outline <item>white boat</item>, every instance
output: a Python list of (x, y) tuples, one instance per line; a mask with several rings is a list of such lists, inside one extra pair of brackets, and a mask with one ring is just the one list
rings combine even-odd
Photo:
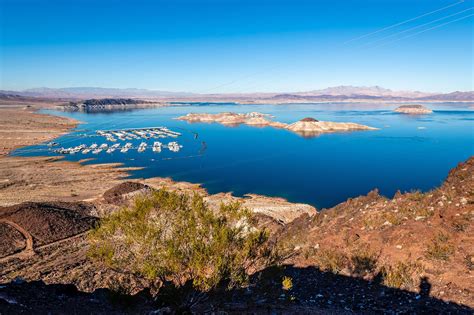
[(98, 148), (92, 151), (93, 154), (97, 154), (101, 152), (103, 150), (100, 148)]
[(144, 142), (143, 142), (139, 145), (138, 152), (142, 152), (145, 151), (145, 150), (147, 146), (148, 145)]
[(69, 150), (68, 152), (68, 149), (66, 149), (62, 147), (53, 151), (56, 153), (63, 154), (68, 154)]
[(69, 148), (67, 150), (69, 154), (74, 154), (79, 152), (85, 148), (87, 147), (83, 144), (75, 147)]
[(167, 146), (170, 151), (174, 152), (178, 152), (182, 147), (182, 146), (178, 144), (179, 143), (172, 141), (174, 142), (169, 142)]
[(162, 148), (162, 143), (157, 141), (155, 142), (154, 143), (152, 148), (153, 152), (161, 152)]
[(132, 144), (131, 143), (127, 143), (124, 145), (125, 146), (121, 148), (120, 152), (123, 153), (127, 152), (132, 146)]
[(109, 148), (108, 147), (108, 144), (104, 143), (102, 144), (101, 144), (99, 148), (104, 150), (105, 149)]
[(50, 142), (46, 144), (48, 145), (46, 146), (51, 147), (59, 145), (57, 142)]
[(115, 144), (111, 146), (110, 146), (108, 150), (107, 149), (106, 153), (111, 153), (115, 151), (120, 145), (121, 144)]
[(97, 148), (99, 146), (95, 143), (94, 143), (88, 148), (92, 150)]
[(82, 154), (86, 154), (90, 152), (92, 150), (89, 148), (84, 148), (86, 149), (82, 150)]

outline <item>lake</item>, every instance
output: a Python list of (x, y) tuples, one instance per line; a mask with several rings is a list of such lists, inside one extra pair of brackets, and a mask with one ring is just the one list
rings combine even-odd
[[(128, 166), (145, 168), (130, 173), (132, 178), (169, 177), (177, 181), (200, 183), (211, 193), (230, 192), (238, 196), (250, 193), (282, 197), (294, 202), (310, 203), (320, 209), (333, 206), (351, 197), (365, 194), (377, 187), (384, 196), (392, 197), (396, 191), (429, 190), (440, 185), (451, 169), (474, 154), (474, 112), (463, 104), (423, 104), (435, 110), (433, 114), (417, 116), (403, 115), (391, 111), (399, 105), (394, 104), (386, 105), (338, 103), (316, 104), (251, 105), (197, 103), (193, 104), (179, 104), (175, 106), (122, 112), (92, 113), (45, 111), (53, 114), (70, 117), (85, 122), (69, 134), (56, 139), (60, 146), (69, 147), (81, 144), (104, 143), (106, 139), (96, 135), (95, 130), (164, 126), (183, 134), (176, 140), (184, 147), (177, 153), (164, 150), (159, 154), (149, 149), (142, 153), (132, 150), (125, 153), (118, 151), (111, 153), (66, 155), (66, 159), (76, 161), (86, 158), (96, 159), (85, 163), (99, 163), (120, 162)], [(274, 120), (290, 123), (305, 117), (313, 117), (319, 120), (342, 122), (353, 122), (379, 128), (379, 130), (344, 133), (323, 134), (313, 138), (305, 138), (286, 130), (245, 126), (232, 127), (202, 123), (191, 124), (173, 119), (191, 112), (217, 113), (227, 111), (246, 113), (255, 111), (274, 115)], [(37, 145), (16, 150), (13, 155), (21, 156), (42, 155), (58, 155), (43, 145)], [(134, 146), (144, 140), (133, 140)], [(166, 143), (175, 139), (159, 140)], [(157, 140), (149, 139), (150, 145)]]

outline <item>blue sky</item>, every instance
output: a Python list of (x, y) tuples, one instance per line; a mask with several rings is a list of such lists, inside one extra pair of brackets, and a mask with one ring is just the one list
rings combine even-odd
[[(126, 88), (130, 87), (174, 91), (185, 91), (206, 93), (272, 91), (299, 91), (316, 89), (337, 85), (379, 85), (387, 88), (443, 92), (473, 89), (473, 9), (473, 0), (460, 1), (436, 0), (312, 0), (262, 0), (244, 1), (230, 0), (210, 1), (172, 0), (166, 1), (154, 0), (0, 0), (0, 89), (17, 90), (36, 87), (92, 86)], [(389, 26), (435, 11), (439, 11), (384, 30)]]

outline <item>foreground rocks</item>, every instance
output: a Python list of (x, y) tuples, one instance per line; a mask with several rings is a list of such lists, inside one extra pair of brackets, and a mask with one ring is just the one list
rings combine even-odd
[(201, 114), (192, 113), (176, 118), (179, 120), (187, 121), (192, 123), (197, 122), (216, 122), (225, 125), (238, 125), (243, 124), (253, 126), (268, 126), (276, 128), (289, 130), (305, 137), (310, 137), (325, 133), (329, 133), (362, 130), (376, 130), (377, 128), (367, 126), (354, 123), (332, 122), (319, 121), (313, 118), (305, 118), (295, 123), (289, 124), (269, 120), (270, 115), (255, 112), (243, 114), (237, 113), (228, 112), (224, 113), (213, 114), (199, 113)]

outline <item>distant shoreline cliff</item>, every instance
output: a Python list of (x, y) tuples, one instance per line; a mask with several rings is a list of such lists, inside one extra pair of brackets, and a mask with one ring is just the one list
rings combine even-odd
[(127, 98), (105, 98), (103, 99), (90, 99), (80, 102), (70, 102), (62, 106), (62, 110), (63, 109), (67, 111), (78, 112), (87, 112), (115, 110), (125, 110), (157, 106), (161, 105), (160, 103), (141, 100)]

